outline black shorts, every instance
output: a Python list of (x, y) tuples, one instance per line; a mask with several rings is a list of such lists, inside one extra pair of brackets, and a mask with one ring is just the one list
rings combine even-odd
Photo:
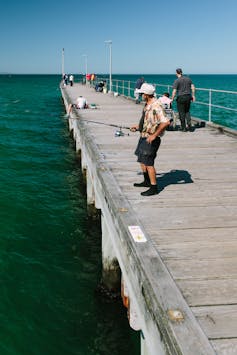
[(138, 158), (137, 160), (138, 162), (143, 164), (147, 166), (152, 166), (154, 165), (154, 161), (156, 157), (161, 141), (160, 137), (157, 137), (152, 143), (148, 143), (146, 139), (141, 137), (139, 140), (137, 147), (135, 151), (135, 156), (136, 154)]

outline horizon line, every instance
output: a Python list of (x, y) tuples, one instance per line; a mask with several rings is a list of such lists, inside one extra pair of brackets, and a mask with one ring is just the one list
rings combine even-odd
[[(24, 73), (6, 72), (0, 72), (0, 75), (59, 75), (61, 76), (63, 74), (59, 73)], [(112, 73), (112, 75), (141, 75), (175, 75), (175, 73), (173, 72), (171, 73)], [(185, 73), (184, 71), (184, 75), (237, 75), (237, 73), (187, 73), (189, 72)], [(109, 75), (109, 73), (98, 73), (95, 75)], [(83, 73), (74, 73), (72, 72), (73, 75), (86, 75)], [(95, 72), (90, 72), (93, 73)]]

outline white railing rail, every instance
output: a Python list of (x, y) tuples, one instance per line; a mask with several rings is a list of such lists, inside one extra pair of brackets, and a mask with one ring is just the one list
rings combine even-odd
[(196, 88), (196, 91), (205, 91), (209, 93), (209, 98), (208, 103), (203, 102), (199, 101), (195, 101), (196, 104), (204, 105), (209, 107), (208, 120), (210, 122), (212, 122), (212, 108), (216, 108), (225, 110), (230, 111), (237, 112), (237, 108), (230, 107), (212, 103), (212, 99), (213, 93), (233, 95), (237, 95), (237, 92), (233, 91), (221, 90), (212, 89)]
[[(237, 92), (233, 91), (211, 89), (201, 88), (196, 88), (196, 101), (192, 105), (194, 112), (196, 107), (195, 117), (212, 122), (214, 122), (216, 113), (212, 112), (216, 109), (221, 110), (224, 112), (233, 112), (237, 114), (237, 99), (230, 99), (230, 95), (237, 95)], [(121, 95), (134, 99), (134, 93), (136, 82), (125, 80), (116, 79), (112, 79), (112, 92), (116, 92)], [(153, 83), (156, 89), (157, 96), (161, 96), (165, 92), (169, 92), (171, 95), (172, 89), (172, 85), (167, 84), (159, 84)], [(203, 112), (197, 108), (201, 106), (205, 106), (208, 110), (207, 112)], [(96, 82), (103, 80), (109, 80), (105, 77), (98, 77)], [(229, 106), (225, 104), (221, 104), (223, 101), (228, 102)], [(213, 97), (215, 94), (215, 98)], [(201, 117), (199, 117), (201, 113)]]

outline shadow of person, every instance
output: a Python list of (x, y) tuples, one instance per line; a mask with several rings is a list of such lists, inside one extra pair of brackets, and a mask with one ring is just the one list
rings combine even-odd
[(188, 171), (184, 170), (172, 170), (169, 172), (161, 174), (157, 174), (158, 182), (158, 193), (159, 193), (167, 187), (167, 186), (175, 184), (184, 184), (193, 183), (191, 176)]

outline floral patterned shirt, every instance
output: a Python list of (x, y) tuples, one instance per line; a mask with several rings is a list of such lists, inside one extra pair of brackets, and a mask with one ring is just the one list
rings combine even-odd
[[(156, 99), (150, 104), (145, 106), (144, 110), (145, 116), (144, 114), (144, 119), (143, 128), (141, 134), (142, 137), (147, 137), (150, 135), (154, 134), (158, 127), (160, 123), (165, 123), (169, 121), (168, 117), (166, 115), (161, 103)], [(161, 135), (165, 133), (163, 132)]]

